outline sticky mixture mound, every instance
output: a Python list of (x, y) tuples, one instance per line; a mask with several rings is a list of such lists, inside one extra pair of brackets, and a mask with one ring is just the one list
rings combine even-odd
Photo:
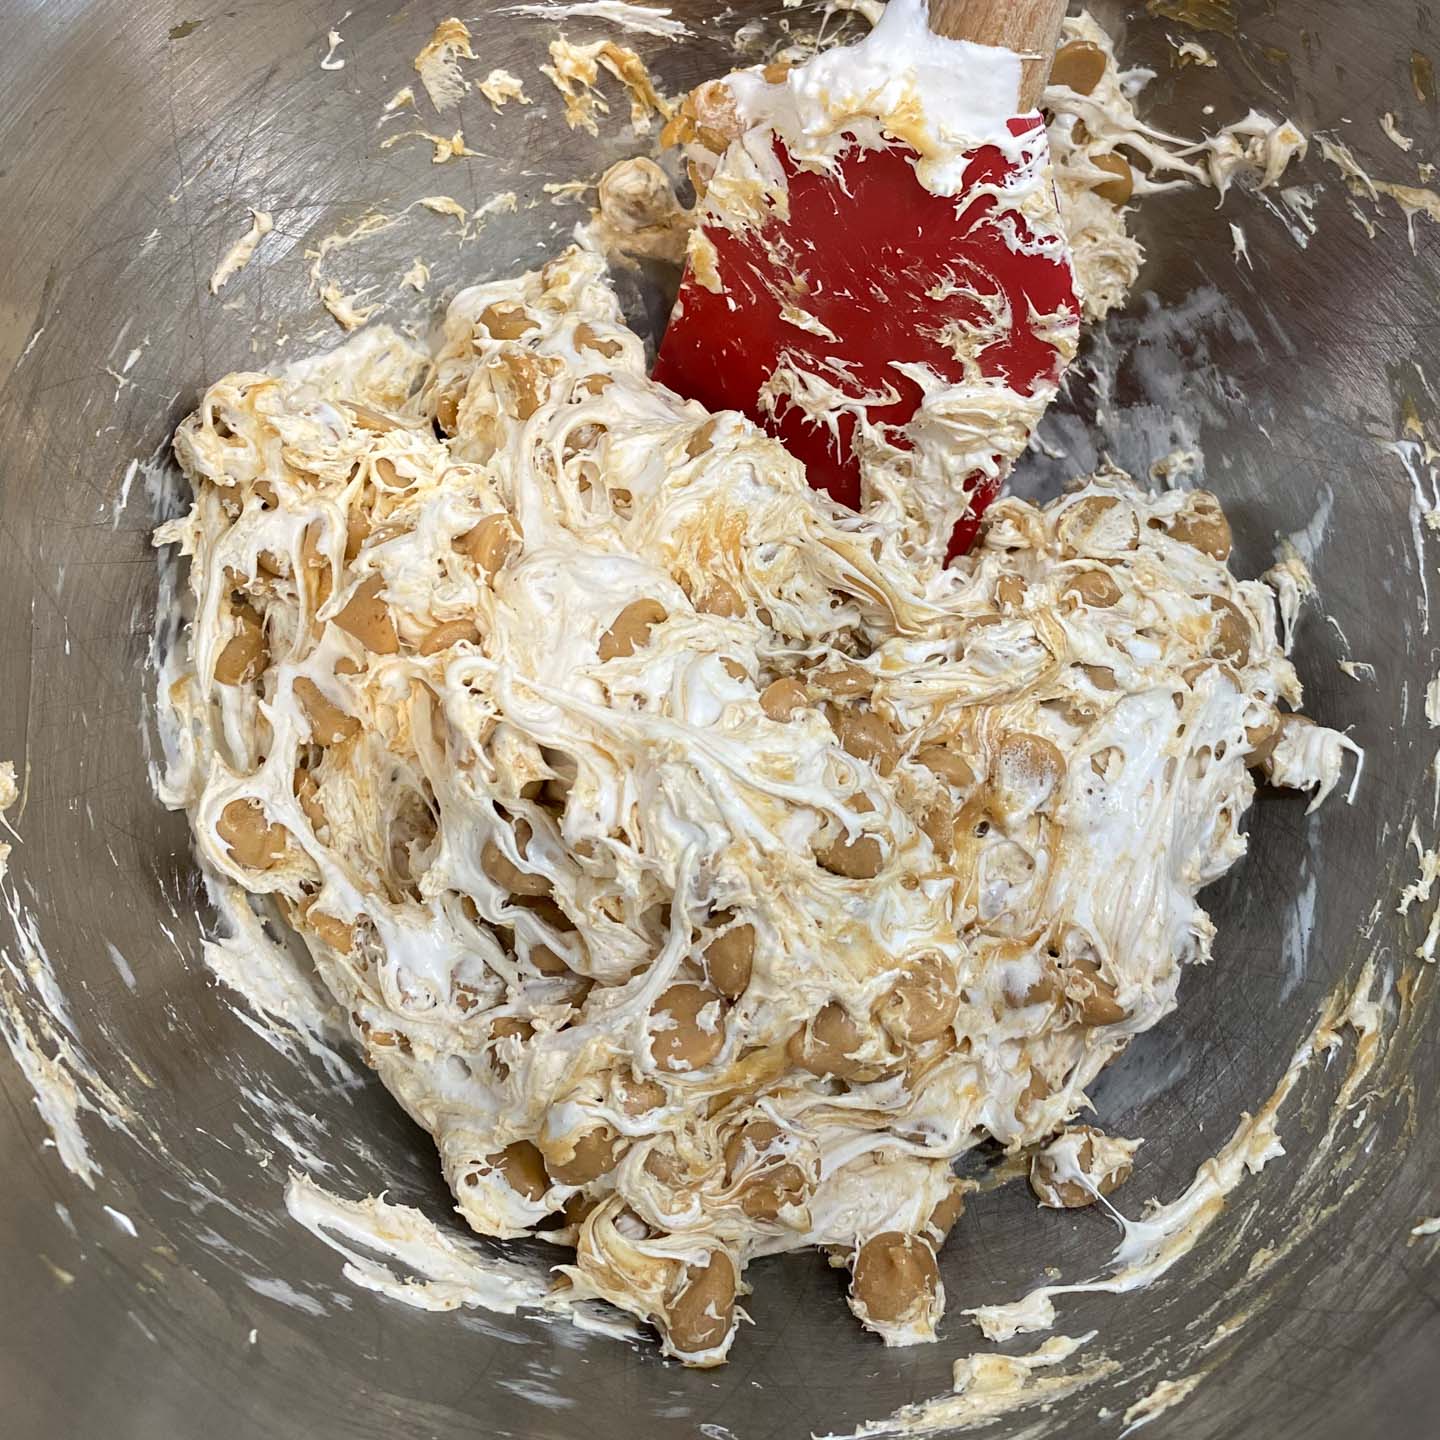
[(380, 329), (279, 373), (233, 374), (213, 385), (174, 439), (195, 507), (157, 533), (190, 557), (194, 609), (186, 665), (167, 696), (184, 743), (167, 795), (188, 810), (205, 865), (255, 896), (271, 896), (307, 943), (370, 1065), (436, 1144), (461, 1214), (481, 1235), (538, 1235), (563, 1248), (562, 1283), (654, 1322), (666, 1351), (698, 1366), (721, 1362), (735, 1337), (746, 1266), (754, 1256), (818, 1245), (849, 1271), (848, 1301), (862, 1323), (896, 1345), (932, 1338), (945, 1301), (935, 1254), (963, 1210), (953, 1159), (988, 1137), (1015, 1151), (1062, 1133), (1100, 1067), (1174, 1006), (1181, 965), (1208, 956), (1213, 928), (1194, 896), (1241, 857), (1256, 764), (1292, 786), (1333, 786), (1346, 740), (1292, 714), (1301, 689), (1276, 640), (1272, 593), (1228, 571), (1229, 526), (1207, 493), (1145, 494), (1116, 471), (1094, 476), (1043, 509), (1012, 499), (992, 508), (976, 551), (949, 570), (901, 560), (896, 526), (834, 507), (778, 444), (736, 413), (710, 415), (653, 384), (594, 253), (573, 249), (537, 272), (459, 295), (432, 357)]

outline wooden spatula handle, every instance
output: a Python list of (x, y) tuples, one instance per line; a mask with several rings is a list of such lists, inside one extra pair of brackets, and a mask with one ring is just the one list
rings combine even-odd
[(1020, 54), (1038, 57), (1024, 63), (1019, 107), (1022, 112), (1037, 105), (1048, 78), (1068, 0), (929, 0), (931, 29), (945, 37), (1010, 48)]

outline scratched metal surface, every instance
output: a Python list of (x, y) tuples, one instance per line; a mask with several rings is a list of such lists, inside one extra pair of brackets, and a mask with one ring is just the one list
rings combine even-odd
[[(282, 1112), (341, 1194), (378, 1189), (448, 1215), (427, 1143), (370, 1082), (286, 1059), (247, 1026), (203, 971), (186, 829), (151, 799), (140, 713), (158, 578), (146, 537), (157, 512), (142, 480), (118, 503), (127, 463), (152, 454), (210, 377), (336, 338), (306, 281), (304, 249), (337, 225), (441, 191), (473, 206), (513, 187), (522, 207), (461, 248), (434, 217), (376, 238), (349, 273), (397, 274), (418, 253), (433, 265), (432, 299), (463, 282), (509, 272), (553, 250), (579, 214), (544, 192), (636, 147), (617, 114), (596, 142), (564, 132), (550, 103), (496, 117), (472, 94), (460, 112), (475, 158), (436, 168), (419, 141), (381, 150), (377, 118), (442, 9), (352, 0), (337, 73), (318, 67), (340, 7), (290, 0), (5, 0), (0, 9), (0, 756), (20, 763), (25, 789), (10, 885), (70, 1004), (74, 1043), (138, 1110), (141, 1144), (81, 1116), (102, 1175), (86, 1190), (60, 1167), (18, 1068), (0, 1055), (0, 1392), (10, 1438), (463, 1435), (693, 1437), (746, 1440), (844, 1429), (947, 1389), (952, 1358), (976, 1345), (961, 1306), (1014, 1297), (1053, 1261), (1072, 1279), (1099, 1271), (1114, 1239), (1103, 1217), (1039, 1215), (1016, 1186), (977, 1200), (942, 1259), (952, 1307), (939, 1346), (888, 1352), (855, 1330), (831, 1272), (812, 1256), (760, 1263), (747, 1328), (727, 1369), (691, 1374), (641, 1350), (528, 1320), (420, 1313), (347, 1285), (336, 1257), (284, 1217)], [(1418, 371), (1435, 359), (1438, 232), (1422, 228), (1415, 256), (1394, 213), (1372, 245), (1331, 183), (1319, 201), (1320, 232), (1302, 254), (1273, 215), (1242, 207), (1255, 269), (1241, 275), (1208, 194), (1151, 203), (1141, 224), (1157, 258), (1143, 284), (1186, 318), (1168, 330), (1146, 295), (1109, 329), (1120, 381), (1102, 410), (1082, 386), (1052, 436), (1143, 469), (1159, 452), (1154, 409), (1170, 407), (1192, 424), (1239, 533), (1238, 565), (1253, 574), (1269, 564), (1275, 539), (1331, 508), (1314, 568), (1334, 625), (1310, 610), (1297, 656), (1315, 715), (1353, 729), (1371, 753), (1359, 803), (1305, 819), (1303, 802), (1269, 795), (1253, 812), (1253, 859), (1208, 897), (1221, 931), (1215, 965), (1186, 979), (1181, 1012), (1136, 1045), (1095, 1090), (1102, 1124), (1150, 1138), (1127, 1202), (1175, 1194), (1246, 1109), (1266, 1097), (1327, 990), (1373, 952), (1386, 974), (1412, 969), (1417, 925), (1394, 915), (1396, 889), (1415, 874), (1403, 826), (1431, 808), (1422, 698), (1440, 643), (1422, 628), (1415, 545), (1433, 569), (1436, 542), (1412, 523), (1412, 485), (1384, 443), (1401, 433), (1405, 395), (1427, 421), (1434, 409)], [(1197, 1255), (1141, 1298), (1065, 1300), (1059, 1324), (1123, 1364), (1069, 1407), (1010, 1421), (1006, 1432), (1082, 1438), (1118, 1434), (1124, 1409), (1159, 1380), (1212, 1371), (1190, 1399), (1149, 1427), (1155, 1437), (1431, 1435), (1440, 1394), (1440, 1285), (1433, 1242), (1406, 1246), (1409, 1227), (1440, 1204), (1432, 973), (1421, 975), (1404, 1016), (1386, 1010), (1392, 1054), (1343, 1128), (1369, 1164), (1297, 1198), (1297, 1164), (1320, 1129), (1347, 1055), (1307, 1082), (1280, 1126), (1290, 1154), (1244, 1188)], [(1411, 90), (1411, 51), (1430, 45), (1425, 6), (1272, 0), (1240, 46), (1215, 36), (1222, 72), (1168, 71), (1164, 21), (1132, 9), (1131, 52), (1158, 57), (1157, 112), (1190, 129), (1206, 86), (1223, 121), (1255, 102), (1339, 130), (1387, 176), (1414, 174), (1373, 123), (1387, 107), (1433, 156), (1437, 114)], [(756, 55), (806, 12), (679, 3), (690, 42), (630, 37), (672, 93), (733, 62), (736, 25), (758, 17)], [(508, 65), (541, 97), (536, 53), (553, 28), (490, 6), (475, 27), (484, 65)], [(213, 298), (205, 280), (246, 221), (246, 204), (276, 216), (262, 258)], [(1256, 1246), (1281, 1242), (1306, 1206), (1314, 1226), (1258, 1287), (1244, 1275)], [(635, 315), (653, 327), (664, 297), (649, 283), (629, 288)], [(26, 953), (15, 915), (0, 915), (0, 943), (12, 961)], [(1218, 1319), (1258, 1306), (1250, 1325), (1206, 1347)], [(35, 978), (5, 972), (10, 995), (33, 1015)], [(1375, 664), (1373, 687), (1336, 671), (1347, 656)], [(1022, 483), (1043, 489), (1067, 467), (1035, 461)], [(425, 313), (389, 289), (391, 319)], [(577, 19), (573, 39), (617, 32)]]

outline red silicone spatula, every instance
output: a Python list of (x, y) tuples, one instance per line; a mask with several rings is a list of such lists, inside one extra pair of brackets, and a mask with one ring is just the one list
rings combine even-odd
[[(1070, 258), (1054, 214), (1043, 123), (1036, 109), (1058, 38), (1066, 0), (929, 0), (929, 27), (936, 35), (1011, 49), (1023, 57), (1016, 115), (1000, 119), (1002, 141), (960, 149), (946, 180), (921, 183), (919, 152), (894, 132), (906, 129), (903, 109), (886, 130), (860, 122), (832, 167), (797, 158), (779, 137), (772, 142), (784, 185), (741, 223), (716, 202), (702, 205), (698, 219), (709, 245), (703, 276), (691, 259), (660, 352), (655, 379), (712, 410), (737, 408), (770, 430), (806, 465), (811, 483), (852, 508), (861, 504), (860, 415), (885, 444), (910, 457), (925, 449), (924, 435), (945, 437), (946, 395), (939, 398), (940, 429), (923, 398), (953, 385), (978, 398), (956, 427), (971, 443), (956, 450), (981, 462), (952, 478), (947, 514), (958, 517), (948, 553), (968, 550), (985, 507), (994, 499), (1033, 422), (990, 447), (985, 429), (985, 386), (997, 384), (1021, 396), (1048, 399), (1074, 346), (1079, 310)], [(823, 413), (775, 394), (772, 379), (780, 367), (821, 378), (847, 399)], [(953, 55), (956, 75), (975, 75), (976, 51), (916, 45), (942, 83)], [(716, 171), (755, 169), (737, 140)], [(905, 71), (907, 46), (889, 45), (884, 64)], [(924, 31), (916, 0), (892, 0), (892, 8), (910, 6), (909, 22)], [(892, 38), (905, 15), (885, 16)], [(798, 71), (780, 84), (804, 83)]]

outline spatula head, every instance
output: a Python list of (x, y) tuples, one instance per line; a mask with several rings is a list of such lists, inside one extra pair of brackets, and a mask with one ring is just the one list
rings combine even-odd
[(850, 149), (832, 172), (798, 165), (780, 139), (772, 141), (785, 181), (780, 198), (766, 196), (760, 221), (734, 227), (702, 212), (701, 228), (659, 356), (656, 379), (711, 409), (739, 409), (772, 432), (806, 465), (811, 483), (851, 508), (862, 503), (862, 470), (889, 454), (890, 470), (968, 467), (939, 480), (951, 500), (951, 555), (969, 548), (985, 508), (994, 498), (1074, 351), (1080, 321), (1074, 274), (1056, 215), (1042, 121), (1034, 114), (1010, 121), (1014, 153), (989, 144), (967, 154), (962, 186), (954, 196), (932, 194), (917, 179), (914, 151), (902, 145)]

